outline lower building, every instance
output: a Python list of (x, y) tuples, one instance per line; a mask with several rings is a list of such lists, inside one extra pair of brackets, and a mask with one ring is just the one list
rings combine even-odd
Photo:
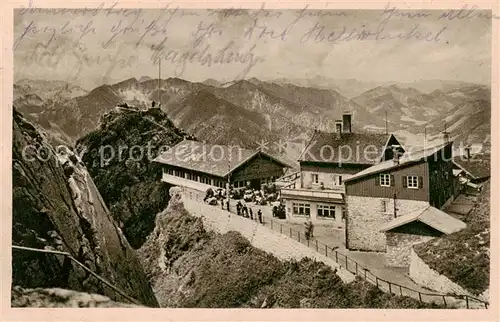
[(227, 182), (235, 189), (244, 189), (248, 187), (255, 189), (261, 189), (263, 185), (272, 182), (283, 175), (285, 170), (292, 166), (265, 152), (245, 149), (236, 146), (232, 147), (189, 140), (184, 140), (156, 158), (154, 161), (162, 165), (162, 181), (178, 186), (182, 186), (205, 191), (210, 187), (215, 188), (226, 188)]
[(293, 222), (303, 222), (310, 221), (316, 224), (323, 225), (328, 225), (343, 226), (344, 216), (343, 186), (336, 190), (315, 190), (307, 189), (281, 188), (281, 197), (285, 204), (286, 213), (287, 219)]
[(413, 246), (415, 245), (446, 234), (450, 234), (465, 228), (466, 224), (442, 211), (431, 206), (427, 206), (426, 208), (418, 210), (396, 218), (381, 226), (379, 231), (385, 235), (386, 245), (386, 265), (396, 267), (409, 267), (410, 263), (410, 256)]

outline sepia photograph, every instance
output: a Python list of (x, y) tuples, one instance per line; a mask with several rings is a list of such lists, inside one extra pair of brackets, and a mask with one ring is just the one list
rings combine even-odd
[(468, 4), (458, 9), (414, 10), (391, 2), (376, 9), (337, 9), (333, 4), (321, 9), (304, 6), (294, 9), (250, 8), (184, 8), (159, 1), (156, 8), (120, 8), (115, 2), (79, 8), (44, 8), (31, 1), (13, 11), (12, 188), (12, 225), (10, 307), (15, 308), (101, 308), (392, 309), (487, 310), (490, 306), (490, 219), (492, 63), (493, 22), (499, 18), (491, 10)]

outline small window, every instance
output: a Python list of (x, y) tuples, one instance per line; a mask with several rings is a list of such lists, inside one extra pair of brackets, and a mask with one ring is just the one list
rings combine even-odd
[(389, 187), (391, 186), (391, 178), (390, 174), (380, 174), (380, 186)]
[(294, 203), (292, 204), (293, 208), (293, 213), (294, 215), (305, 216), (309, 217), (310, 215), (310, 204), (302, 203)]
[(343, 180), (342, 182), (342, 177), (343, 176), (339, 175), (338, 182), (339, 185), (343, 185), (342, 184)]
[(418, 181), (418, 176), (407, 176), (407, 187), (413, 189), (417, 189), (419, 188)]
[(334, 219), (335, 217), (335, 206), (333, 205), (318, 205), (317, 208), (317, 216), (323, 218), (330, 218)]
[(381, 209), (382, 213), (386, 213), (388, 210), (388, 200), (381, 200)]
[(316, 184), (320, 183), (319, 182), (319, 175), (317, 174), (311, 174), (312, 178), (312, 182)]

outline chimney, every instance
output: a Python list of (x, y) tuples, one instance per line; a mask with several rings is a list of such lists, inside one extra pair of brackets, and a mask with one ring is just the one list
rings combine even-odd
[(343, 124), (343, 133), (351, 133), (351, 114), (348, 112), (344, 112), (343, 115), (343, 120), (342, 118)]
[(335, 123), (335, 128), (336, 138), (339, 139), (341, 138), (342, 128), (342, 120), (336, 120)]
[(399, 164), (400, 155), (400, 151), (399, 150), (400, 146), (398, 145), (392, 145), (393, 160), (394, 164)]
[(444, 141), (445, 143), (449, 143), (449, 132), (444, 131), (443, 134)]

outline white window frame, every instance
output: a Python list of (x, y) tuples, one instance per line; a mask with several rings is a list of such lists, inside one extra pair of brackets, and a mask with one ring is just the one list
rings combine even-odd
[(379, 178), (380, 186), (385, 187), (390, 187), (391, 185), (391, 175), (389, 174), (380, 174)]
[[(334, 205), (322, 204), (318, 204), (317, 207), (317, 217), (323, 219), (335, 219), (337, 214), (336, 213), (336, 206)], [(324, 213), (328, 213), (328, 216), (323, 215)], [(333, 214), (333, 216), (329, 216), (332, 214)], [(320, 213), (321, 211), (321, 215)]]
[(419, 189), (419, 177), (417, 176), (408, 176), (406, 177), (407, 183), (407, 188), (412, 189)]
[(311, 175), (311, 179), (313, 184), (319, 184), (319, 174), (317, 173), (312, 173)]
[[(310, 208), (311, 205), (307, 203), (295, 202), (293, 202), (292, 205), (292, 210), (293, 208), (292, 214), (295, 216), (301, 216), (310, 217), (311, 211), (310, 213), (311, 206)], [(301, 209), (302, 211), (304, 213), (301, 213)], [(307, 209), (308, 211), (308, 212), (306, 211)]]

